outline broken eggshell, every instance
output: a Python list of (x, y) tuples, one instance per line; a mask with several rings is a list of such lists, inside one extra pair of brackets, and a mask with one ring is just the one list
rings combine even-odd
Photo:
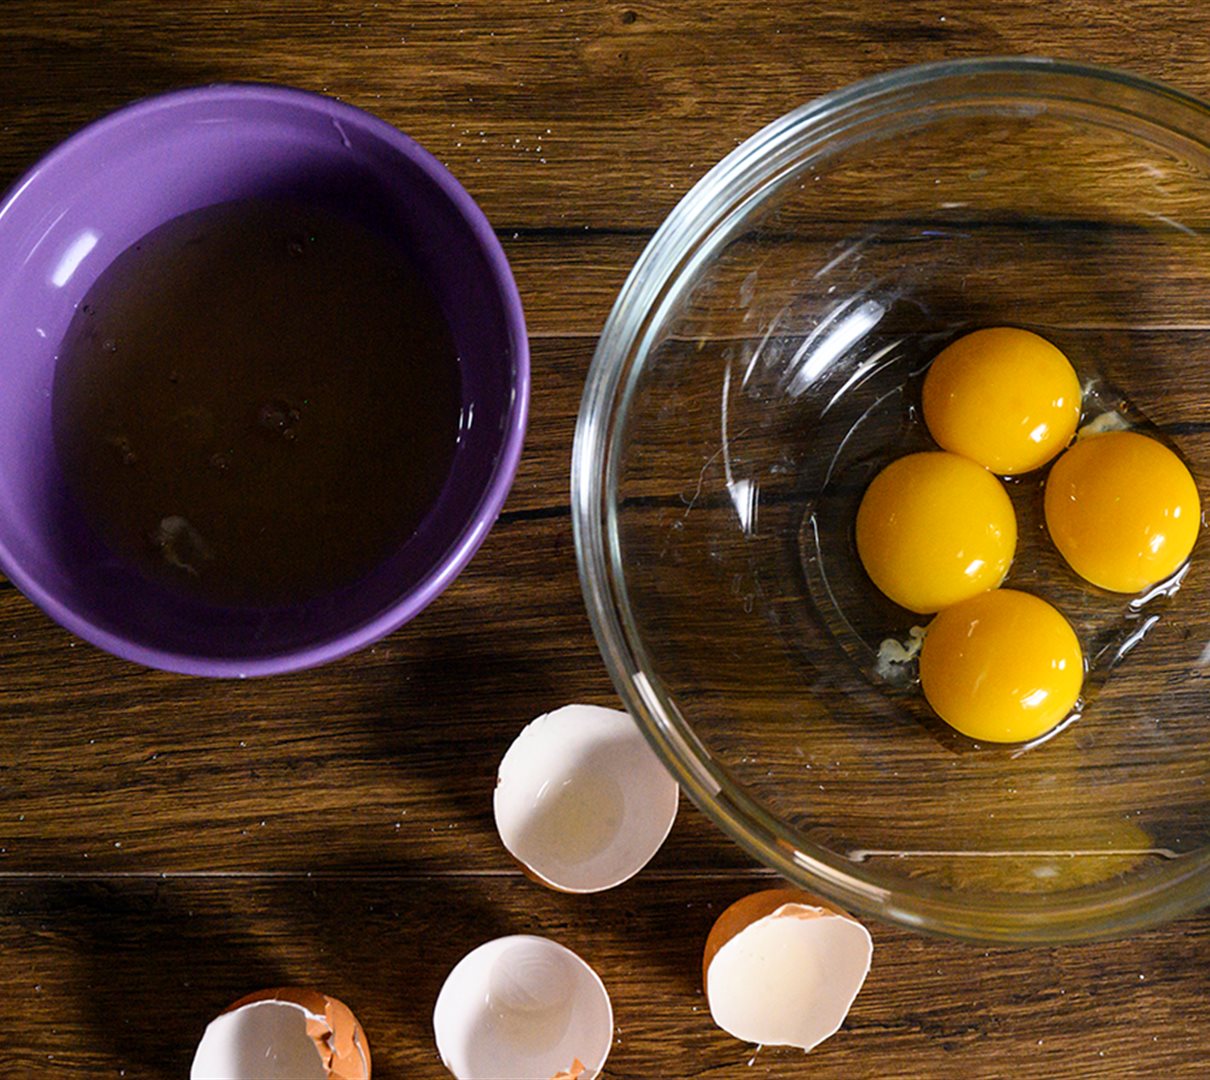
[(466, 955), (448, 975), (435, 1004), (433, 1020), (436, 1043), (444, 1065), (459, 1080), (542, 1080), (561, 1077), (590, 1080), (598, 1076), (610, 1051), (613, 1033), (613, 1014), (609, 997), (598, 975), (574, 952), (547, 938), (516, 934), (487, 942)]
[(506, 849), (538, 882), (567, 893), (590, 893), (614, 887), (636, 874), (657, 852), (671, 830), (678, 807), (679, 787), (648, 745), (634, 721), (627, 713), (590, 705), (569, 705), (535, 719), (522, 730), (500, 763), (493, 804), (497, 830)]
[(872, 940), (867, 929), (844, 911), (815, 896), (793, 889), (772, 889), (750, 895), (729, 906), (716, 921), (708, 937), (703, 958), (703, 982), (709, 1008), (716, 1024), (733, 1037), (761, 1045), (789, 1045), (808, 1051), (835, 1033), (841, 1026), (868, 973), (872, 957)]
[(370, 1080), (371, 1062), (367, 1037), (354, 1015), (344, 1003), (310, 988), (286, 987), (258, 991), (235, 1002), (207, 1026), (192, 1063), (190, 1080)]

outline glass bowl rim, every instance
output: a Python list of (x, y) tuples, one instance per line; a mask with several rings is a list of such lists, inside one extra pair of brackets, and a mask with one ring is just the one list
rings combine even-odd
[[(599, 649), (619, 695), (656, 752), (697, 806), (742, 849), (801, 888), (817, 891), (855, 911), (923, 932), (984, 943), (1055, 944), (1123, 936), (1192, 912), (1210, 900), (1210, 848), (1183, 856), (1168, 873), (1140, 882), (1126, 880), (1088, 894), (1003, 894), (1013, 902), (967, 896), (931, 884), (890, 889), (859, 864), (804, 840), (712, 765), (710, 755), (644, 661), (644, 646), (631, 618), (618, 549), (616, 510), (618, 439), (632, 386), (669, 300), (700, 260), (705, 241), (760, 198), (762, 185), (752, 183), (773, 177), (786, 150), (811, 133), (825, 140), (857, 117), (872, 114), (875, 125), (895, 116), (905, 98), (955, 80), (986, 87), (1003, 77), (1049, 80), (1066, 88), (1062, 98), (1111, 115), (1117, 110), (1210, 148), (1210, 104), (1165, 84), (1113, 68), (1038, 57), (988, 57), (914, 65), (868, 78), (803, 104), (755, 133), (713, 167), (689, 191), (654, 233), (626, 280), (605, 323), (589, 369), (576, 426), (571, 469), (571, 508), (576, 554), (584, 600)], [(1109, 104), (1092, 89), (1127, 94), (1153, 107), (1142, 113)], [(1174, 127), (1170, 117), (1160, 115), (1160, 108), (1189, 121), (1195, 133)]]

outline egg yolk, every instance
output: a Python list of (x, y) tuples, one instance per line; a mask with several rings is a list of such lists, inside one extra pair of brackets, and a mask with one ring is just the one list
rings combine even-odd
[(1007, 572), (1016, 547), (1017, 531), (1013, 507), (1000, 481), (984, 468), (965, 458), (945, 452), (922, 452), (897, 459), (876, 476), (863, 497), (856, 517), (856, 540), (859, 557), (872, 581), (889, 599), (914, 612), (931, 613), (998, 586)]
[(940, 717), (958, 731), (978, 741), (1003, 743), (1029, 741), (1051, 729), (1069, 714), (1079, 698), (1084, 676), (1083, 653), (1074, 631), (1060, 612), (1037, 596), (1004, 589), (985, 593), (943, 610), (928, 626), (920, 658), (920, 677), (925, 698)]
[(1016, 475), (1042, 467), (1067, 445), (1076, 431), (1081, 411), (1081, 386), (1074, 370), (1061, 350), (1036, 334), (1016, 328), (988, 328), (968, 334), (944, 349), (929, 367), (923, 389), (923, 411), (928, 430), (941, 447), (971, 459), (1001, 475)]
[(1200, 501), (1196, 484), (1183, 462), (1163, 444), (1139, 433), (1120, 431), (1086, 437), (1075, 444), (1055, 464), (1046, 481), (1044, 508), (1047, 526), (1054, 543), (1073, 570), (1090, 583), (1115, 592), (1135, 593), (1172, 575), (1189, 557), (1200, 526)]

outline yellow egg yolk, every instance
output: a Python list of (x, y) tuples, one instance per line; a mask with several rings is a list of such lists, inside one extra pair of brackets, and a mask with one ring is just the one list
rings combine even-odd
[(1172, 575), (1190, 555), (1200, 527), (1200, 498), (1195, 482), (1180, 458), (1160, 442), (1139, 433), (1120, 431), (1086, 437), (1075, 444), (1055, 464), (1046, 481), (1044, 507), (1047, 526), (1054, 543), (1073, 570), (1088, 581), (1112, 592), (1135, 593)]
[(1017, 528), (1012, 505), (1000, 481), (987, 470), (965, 458), (944, 451), (911, 454), (894, 461), (875, 477), (862, 499), (856, 518), (856, 542), (860, 560), (875, 585), (894, 602), (917, 613), (931, 613), (1000, 585), (1016, 551)]
[(1084, 678), (1083, 654), (1078, 639), (1063, 615), (1047, 602), (1020, 591), (1004, 589), (985, 593), (943, 610), (928, 626), (920, 658), (921, 683), (927, 701), (942, 719), (964, 735), (982, 742), (1010, 743), (1036, 739), (1064, 719), (1077, 704)]
[(923, 409), (927, 427), (940, 447), (971, 459), (1001, 475), (1014, 475), (1035, 470), (1053, 458), (1070, 442), (1079, 422), (1082, 395), (1079, 379), (1061, 350), (1036, 334), (1016, 328), (988, 328), (968, 334), (944, 349), (929, 367), (923, 390)]

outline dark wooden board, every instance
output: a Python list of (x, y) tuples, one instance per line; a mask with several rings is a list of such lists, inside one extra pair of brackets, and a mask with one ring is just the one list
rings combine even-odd
[[(1206, 917), (1194, 918), (1125, 942), (1051, 950), (984, 950), (875, 926), (875, 968), (842, 1033), (811, 1055), (747, 1048), (712, 1028), (698, 988), (700, 949), (712, 918), (729, 902), (770, 879), (687, 803), (665, 849), (636, 881), (597, 898), (554, 895), (523, 879), (496, 843), (489, 808), (496, 761), (518, 729), (534, 715), (570, 700), (617, 704), (581, 604), (570, 531), (568, 472), (575, 413), (596, 336), (627, 273), (667, 211), (712, 163), (759, 127), (812, 96), (909, 62), (986, 54), (1046, 53), (1119, 65), (1210, 97), (1210, 18), (1197, 3), (1075, 1), (991, 6), (976, 0), (906, 5), (507, 0), (452, 3), (6, 2), (0, 9), (0, 187), (86, 120), (145, 93), (212, 80), (267, 79), (329, 92), (397, 123), (445, 160), (489, 213), (512, 261), (526, 306), (534, 357), (533, 419), (525, 459), (502, 519), (468, 571), (415, 623), (374, 648), (319, 671), (253, 683), (205, 682), (137, 669), (74, 640), (0, 580), (0, 986), (7, 1009), (0, 1050), (12, 1076), (181, 1077), (205, 1022), (234, 997), (275, 982), (310, 982), (346, 999), (367, 1026), (380, 1077), (440, 1077), (429, 1019), (441, 978), (463, 952), (500, 932), (540, 932), (564, 941), (597, 966), (613, 994), (619, 1033), (607, 1075), (632, 1078), (785, 1076), (1038, 1077), (1201, 1076), (1210, 1053)], [(1180, 326), (1202, 325), (1193, 286), (1179, 300)], [(646, 495), (678, 500), (653, 473)]]
[(617, 1027), (606, 1075), (617, 1080), (762, 1077), (1037, 1077), (1078, 1080), (1092, 1076), (1203, 1075), (1204, 1015), (1195, 1004), (1206, 993), (1205, 953), (1210, 944), (1210, 921), (1202, 918), (1115, 945), (1024, 951), (976, 949), (875, 926), (875, 966), (842, 1031), (811, 1054), (741, 1045), (712, 1026), (699, 983), (700, 948), (713, 919), (725, 906), (762, 882), (752, 874), (652, 871), (610, 893), (581, 898), (554, 894), (515, 876), (415, 873), (402, 861), (374, 876), (333, 863), (313, 875), (71, 879), (0, 882), (0, 945), (10, 1022), (4, 1046), (12, 1076), (185, 1076), (193, 1046), (210, 1017), (252, 985), (319, 984), (352, 1006), (368, 1033), (378, 1078), (425, 1078), (445, 1076), (431, 1039), (431, 1008), (445, 974), (467, 948), (504, 933), (547, 934), (577, 951), (598, 970), (611, 992)]

